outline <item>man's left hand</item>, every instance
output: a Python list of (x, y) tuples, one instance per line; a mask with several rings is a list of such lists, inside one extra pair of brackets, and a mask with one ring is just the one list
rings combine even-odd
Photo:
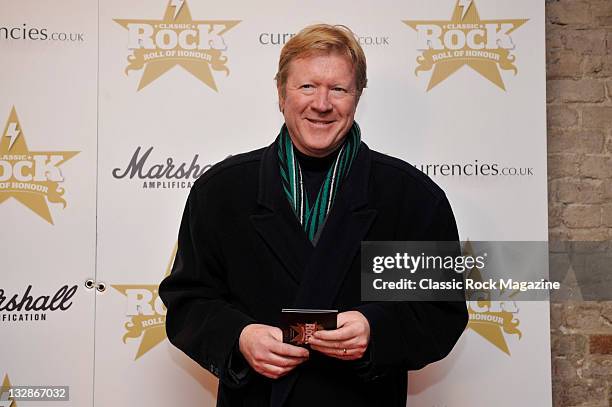
[(328, 356), (343, 360), (353, 360), (360, 359), (364, 354), (368, 346), (370, 338), (370, 328), (369, 323), (363, 314), (357, 311), (348, 311), (337, 314), (337, 324), (338, 328), (334, 330), (329, 330), (317, 331), (309, 341), (311, 349), (318, 351)]

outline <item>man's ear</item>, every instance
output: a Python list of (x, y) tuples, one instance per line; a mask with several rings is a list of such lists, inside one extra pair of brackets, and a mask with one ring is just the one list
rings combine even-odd
[(363, 93), (363, 89), (365, 89), (364, 87), (361, 91), (357, 91), (356, 89), (356, 95), (355, 93), (356, 98), (355, 107), (357, 107), (361, 97)]
[(280, 85), (277, 85), (278, 103), (280, 112), (283, 113), (284, 109), (285, 98), (283, 94), (284, 93)]

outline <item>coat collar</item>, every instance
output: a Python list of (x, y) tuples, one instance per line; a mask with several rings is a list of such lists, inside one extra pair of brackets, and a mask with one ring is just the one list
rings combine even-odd
[[(278, 144), (276, 140), (264, 150), (260, 164), (258, 197), (257, 200), (258, 204), (271, 210), (277, 210), (281, 207), (289, 207), (281, 188), (281, 183), (278, 159)], [(365, 143), (361, 142), (360, 150), (341, 189), (346, 196), (350, 209), (355, 209), (361, 207), (366, 206), (368, 202), (368, 182), (370, 170), (371, 152)], [(286, 201), (280, 201), (280, 196)], [(350, 188), (345, 186), (350, 184)]]
[(291, 208), (282, 190), (278, 160), (278, 150), (276, 141), (263, 151), (260, 166), (258, 196), (258, 208), (250, 218), (255, 228), (300, 287), (294, 307), (330, 307), (349, 267), (376, 215), (376, 211), (368, 208), (368, 182), (370, 177), (371, 153), (366, 144), (362, 142), (359, 152), (347, 177), (343, 182), (324, 226), (316, 247), (308, 239)]

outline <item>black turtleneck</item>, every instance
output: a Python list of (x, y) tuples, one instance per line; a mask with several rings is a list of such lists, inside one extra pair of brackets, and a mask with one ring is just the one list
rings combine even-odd
[(318, 193), (328, 171), (340, 151), (340, 147), (327, 156), (319, 158), (305, 155), (296, 148), (294, 150), (299, 163), (303, 178), (304, 187), (308, 198), (308, 202), (312, 205), (316, 200)]

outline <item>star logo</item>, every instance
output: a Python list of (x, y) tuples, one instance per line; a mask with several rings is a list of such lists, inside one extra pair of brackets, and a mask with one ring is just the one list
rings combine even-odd
[[(135, 339), (141, 338), (140, 343), (134, 360), (136, 360), (167, 338), (165, 327), (166, 313), (166, 309), (158, 294), (158, 290), (159, 284), (155, 285), (147, 284), (134, 284), (130, 285), (113, 285), (111, 286), (125, 296), (127, 301), (127, 308), (126, 315), (131, 319), (125, 323), (126, 332), (123, 337), (123, 341), (125, 344), (128, 338)], [(172, 266), (177, 249), (176, 243), (166, 269), (165, 277), (170, 274)]]
[(511, 70), (516, 75), (518, 70), (514, 64), (516, 57), (509, 52), (516, 48), (510, 35), (529, 19), (516, 19), (486, 20), (480, 19), (474, 0), (457, 0), (450, 20), (427, 20), (423, 21), (409, 20), (402, 20), (405, 24), (417, 31), (417, 37), (418, 49), (423, 53), (417, 57), (418, 66), (415, 70), (416, 75), (422, 71), (433, 70), (427, 89), (429, 91), (464, 66), (468, 66), (503, 90), (505, 87), (500, 70)]
[(0, 388), (0, 407), (18, 407), (16, 401), (11, 397), (9, 397), (9, 389), (12, 387), (9, 379), (8, 374), (5, 374), (2, 384)]
[(183, 0), (169, 0), (162, 20), (131, 19), (117, 19), (113, 20), (128, 30), (129, 34), (128, 47), (133, 53), (127, 58), (129, 63), (125, 70), (126, 75), (130, 70), (144, 70), (137, 89), (140, 90), (174, 67), (179, 66), (189, 72), (205, 84), (214, 90), (218, 90), (212, 71), (222, 71), (229, 76), (229, 69), (226, 65), (228, 58), (223, 54), (227, 49), (223, 35), (239, 23), (239, 20), (193, 20), (187, 2)]
[(51, 224), (53, 223), (48, 203), (61, 203), (65, 209), (67, 205), (63, 197), (65, 190), (58, 185), (64, 180), (59, 167), (80, 152), (76, 151), (31, 151), (27, 146), (24, 132), (17, 115), (15, 107), (13, 107), (0, 138), (0, 204), (12, 197), (30, 209)]
[[(516, 318), (519, 311), (515, 301), (510, 300), (514, 293), (508, 296), (509, 301), (490, 301), (491, 293), (485, 290), (468, 292), (468, 310), (469, 318), (467, 329), (471, 329), (500, 350), (510, 356), (510, 350), (506, 339), (506, 335), (517, 335), (520, 340), (523, 334), (518, 328), (520, 321)], [(476, 266), (467, 272), (467, 277), (475, 281), (483, 281), (481, 272)], [(464, 253), (473, 256), (473, 249), (470, 242), (466, 242), (464, 249)], [(501, 290), (500, 296), (504, 296), (504, 290)]]
[(516, 317), (518, 313), (518, 309), (514, 301), (492, 301), (483, 300), (479, 301), (469, 301), (468, 306), (469, 320), (467, 328), (471, 329), (503, 352), (510, 356), (510, 350), (506, 339), (506, 335), (517, 335), (520, 340), (522, 338), (522, 334), (518, 327), (520, 322)]

